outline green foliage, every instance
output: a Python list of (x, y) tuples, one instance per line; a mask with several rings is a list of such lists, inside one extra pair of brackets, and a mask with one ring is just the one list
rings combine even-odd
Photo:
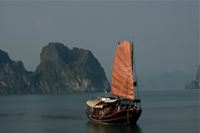
[[(62, 44), (60, 43), (50, 43), (42, 49), (41, 56), (41, 61), (37, 68), (35, 72), (27, 72), (24, 67), (21, 61), (16, 62), (11, 60), (4, 62), (0, 60), (0, 94), (34, 94), (38, 93), (59, 94), (63, 94), (67, 92), (93, 91), (96, 90), (103, 90), (108, 83), (103, 69), (98, 61), (90, 51), (82, 49), (76, 48), (70, 49)], [(9, 59), (4, 52), (1, 60)]]

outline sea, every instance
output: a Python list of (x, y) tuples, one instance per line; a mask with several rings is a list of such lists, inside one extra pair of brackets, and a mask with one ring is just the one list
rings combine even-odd
[(143, 111), (141, 116), (136, 125), (102, 125), (96, 124), (89, 122), (86, 116), (85, 109), (86, 111), (86, 100), (97, 96), (102, 96), (109, 95), (102, 92), (82, 93), (72, 93), (65, 95), (20, 95), (4, 96), (0, 96), (0, 133), (200, 133), (200, 100), (199, 96), (200, 90), (171, 89), (169, 90), (140, 90), (140, 97), (142, 101), (142, 105)]

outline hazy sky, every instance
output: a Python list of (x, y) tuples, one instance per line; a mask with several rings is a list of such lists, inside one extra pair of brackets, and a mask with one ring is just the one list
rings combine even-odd
[(34, 70), (40, 61), (40, 53), (42, 48), (50, 42), (61, 42), (70, 48), (75, 47), (83, 48), (91, 50), (96, 57), (98, 58), (109, 78), (111, 70), (113, 59), (117, 42), (124, 39), (128, 39), (134, 41), (135, 47), (136, 66), (140, 76), (145, 76), (149, 74), (156, 74), (166, 72), (179, 71), (193, 74), (196, 70), (196, 68), (200, 61), (199, 25), (199, 2), (167, 1), (162, 2), (144, 1), (140, 2), (136, 1), (116, 2), (117, 1), (103, 2), (80, 1), (72, 2), (49, 2), (45, 1), (41, 2), (22, 2), (0, 2), (0, 49), (4, 50), (9, 53), (10, 57), (14, 60), (23, 60), (25, 67), (29, 70)]

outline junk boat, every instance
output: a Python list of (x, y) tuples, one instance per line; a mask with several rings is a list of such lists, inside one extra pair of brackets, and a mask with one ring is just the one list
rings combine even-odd
[(135, 124), (139, 118), (142, 112), (141, 101), (138, 93), (136, 90), (137, 86), (137, 82), (135, 66), (134, 53), (133, 43), (129, 41), (125, 40), (118, 43), (112, 69), (112, 77), (111, 86), (112, 96), (106, 97), (99, 97), (91, 99), (86, 101), (87, 106), (86, 113), (89, 120), (96, 123), (105, 124)]

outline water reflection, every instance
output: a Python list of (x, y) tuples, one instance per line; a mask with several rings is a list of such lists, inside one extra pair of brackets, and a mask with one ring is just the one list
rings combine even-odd
[(137, 124), (133, 125), (107, 125), (97, 124), (90, 122), (87, 123), (88, 132), (91, 133), (123, 133), (121, 132), (126, 133), (142, 133), (142, 130), (141, 129)]

